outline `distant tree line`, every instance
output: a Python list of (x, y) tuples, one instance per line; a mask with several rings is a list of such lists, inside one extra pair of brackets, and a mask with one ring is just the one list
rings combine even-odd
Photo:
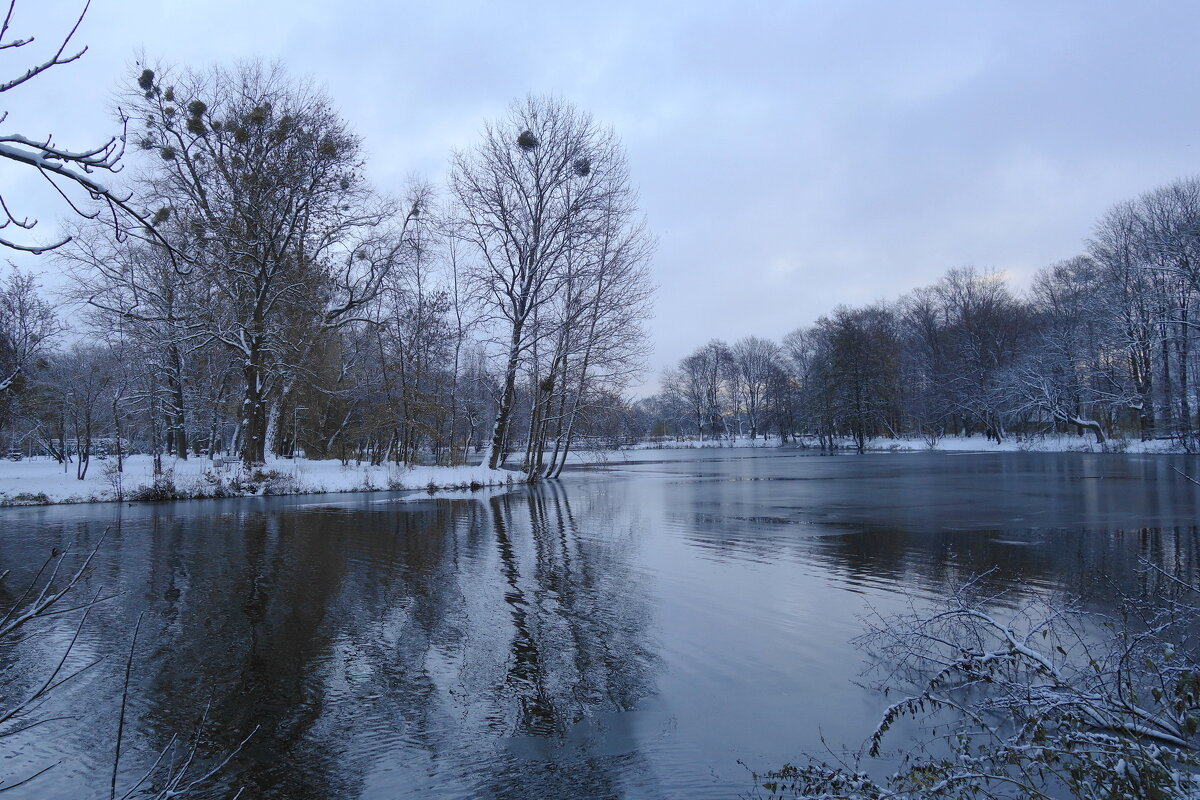
[(505, 117), (488, 123), (478, 144), (454, 154), (446, 191), (418, 181), (392, 196), (371, 186), (361, 140), (316, 86), (254, 62), (234, 68), (138, 67), (120, 104), (127, 118), (129, 194), (97, 198), (132, 212), (77, 219), (67, 240), (23, 249), (50, 249), (71, 280), (68, 294), (51, 302), (30, 276), (13, 270), (0, 292), (0, 423), (10, 453), (47, 453), (85, 477), (94, 454), (112, 455), (118, 471), (130, 452), (182, 458), (223, 455), (257, 466), (273, 455), (455, 465), (476, 451), (489, 465), (518, 464), (530, 480), (558, 474), (571, 447), (609, 427), (623, 390), (642, 367), (651, 294), (647, 265), (654, 245), (640, 219), (622, 148), (614, 133), (562, 99), (530, 97), (513, 104)]
[(731, 345), (715, 340), (700, 347), (663, 376), (662, 393), (641, 403), (642, 428), (647, 434), (708, 438), (773, 434), (783, 438), (810, 437), (825, 448), (847, 441), (860, 450), (875, 437), (924, 437), (931, 445), (946, 435), (983, 435), (999, 443), (1014, 435), (1054, 432), (1083, 434), (1102, 444), (1111, 437), (1174, 440), (1192, 452), (1200, 443), (1198, 349), (1200, 342), (1200, 178), (1178, 180), (1113, 207), (1099, 220), (1081, 255), (1039, 270), (1027, 292), (1017, 293), (1001, 273), (971, 268), (954, 268), (935, 284), (915, 290), (896, 301), (857, 307), (843, 306), (776, 342), (749, 336)]

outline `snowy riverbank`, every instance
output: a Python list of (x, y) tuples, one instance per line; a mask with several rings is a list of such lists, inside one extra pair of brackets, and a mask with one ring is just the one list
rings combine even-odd
[[(962, 437), (944, 437), (932, 443), (920, 438), (880, 438), (867, 440), (866, 449), (872, 452), (946, 451), (991, 452), (1094, 452), (1131, 453), (1184, 453), (1178, 442), (1171, 440), (1156, 440), (1145, 442), (1137, 440), (1113, 439), (1098, 445), (1090, 434), (1084, 437), (1066, 435), (1022, 438), (1010, 437), (999, 444), (982, 436)], [(624, 449), (642, 450), (665, 449), (772, 447), (782, 446), (779, 437), (763, 438), (735, 437), (731, 439), (642, 442)], [(839, 441), (839, 451), (855, 451), (855, 445), (850, 439)], [(813, 437), (802, 437), (802, 447), (817, 448), (820, 443)], [(796, 443), (789, 439), (787, 446), (796, 447)]]
[[(64, 466), (46, 457), (0, 462), (0, 506), (117, 501), (139, 501), (338, 492), (468, 489), (513, 484), (521, 479), (520, 473), (477, 466), (455, 467), (353, 464), (343, 466), (339, 460), (271, 459), (265, 467), (247, 471), (239, 465), (215, 466), (208, 458), (164, 459), (162, 475), (155, 479), (151, 456), (137, 455), (126, 458), (124, 473), (116, 473), (116, 458), (94, 459), (84, 480), (75, 478), (75, 463)], [(1089, 437), (1053, 436), (1024, 439), (1010, 438), (1000, 444), (980, 437), (943, 437), (932, 446), (923, 439), (876, 439), (868, 441), (866, 449), (872, 452), (950, 451), (967, 452), (1081, 452), (1168, 453), (1183, 452), (1176, 442), (1113, 440), (1099, 446)], [(780, 448), (780, 438), (734, 439), (642, 442), (620, 450), (739, 448)], [(619, 451), (590, 450), (572, 454), (571, 463), (604, 463), (617, 456)], [(853, 442), (841, 441), (839, 452), (854, 453)], [(815, 449), (818, 442), (805, 439), (804, 447)]]
[[(982, 436), (966, 437), (945, 437), (932, 444), (922, 439), (874, 439), (867, 442), (867, 449), (874, 451), (916, 451), (920, 450), (984, 452), (1081, 452), (1104, 453), (1180, 453), (1185, 451), (1177, 441), (1169, 440), (1146, 441), (1121, 439), (1112, 439), (1098, 445), (1090, 434), (1084, 437), (1066, 435), (1023, 438), (1009, 437), (999, 444)], [(844, 448), (854, 449), (851, 443), (843, 443)]]
[(517, 473), (478, 466), (453, 467), (350, 464), (344, 467), (340, 461), (271, 460), (261, 469), (245, 471), (240, 465), (216, 466), (208, 458), (163, 459), (163, 474), (155, 479), (151, 456), (137, 455), (126, 458), (124, 473), (116, 473), (116, 458), (94, 459), (84, 480), (77, 480), (73, 462), (65, 468), (50, 458), (0, 461), (0, 506), (114, 501), (153, 500), (385, 490), (461, 489), (509, 484), (520, 477)]

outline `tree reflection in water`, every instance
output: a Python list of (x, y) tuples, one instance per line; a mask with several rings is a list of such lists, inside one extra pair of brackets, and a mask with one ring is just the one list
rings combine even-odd
[[(201, 756), (212, 759), (231, 751), (255, 725), (260, 729), (222, 775), (223, 787), (245, 787), (246, 796), (267, 798), (392, 797), (435, 782), (446, 792), (447, 779), (465, 794), (496, 797), (604, 797), (621, 795), (620, 784), (637, 771), (636, 746), (613, 747), (614, 719), (653, 692), (655, 664), (644, 591), (625, 577), (633, 573), (628, 529), (581, 537), (567, 496), (550, 485), (477, 500), (426, 500), (395, 505), (231, 511), (194, 517), (167, 510), (117, 526), (90, 582), (120, 588), (123, 597), (88, 625), (89, 652), (117, 653), (127, 645), (133, 618), (145, 610), (123, 749), (122, 776), (133, 780), (174, 733), (190, 734), (211, 700)], [(54, 769), (28, 797), (95, 795), (112, 740), (62, 722), (21, 751), (33, 763), (51, 753), (76, 755), (75, 763)], [(100, 730), (115, 726), (119, 688), (112, 674), (54, 698), (64, 711), (86, 701), (85, 726)], [(5, 543), (4, 559), (11, 562), (46, 545), (44, 536)], [(53, 652), (14, 649), (8, 657), (43, 663)]]
[[(119, 706), (122, 658), (137, 616), (144, 611), (121, 763), (126, 786), (174, 734), (189, 735), (212, 700), (200, 756), (211, 764), (260, 726), (210, 796), (244, 785), (247, 798), (731, 797), (748, 788), (745, 763), (769, 769), (826, 740), (855, 747), (887, 701), (853, 684), (863, 659), (852, 643), (867, 603), (884, 611), (912, 594), (935, 598), (981, 572), (999, 585), (1077, 594), (1101, 609), (1118, 593), (1150, 592), (1161, 577), (1140, 560), (1186, 578), (1200, 573), (1199, 490), (1170, 471), (1186, 459), (1050, 454), (953, 457), (936, 454), (825, 459), (779, 454), (647, 456), (585, 479), (451, 499), (367, 495), (5, 510), (0, 562), (20, 587), (53, 546), (88, 552), (106, 526), (112, 528), (82, 591), (118, 591), (119, 597), (94, 609), (72, 658), (108, 660), (51, 696), (41, 715), (75, 717), (42, 725), (11, 741), (0, 777), (26, 775), (61, 760), (61, 766), (6, 797), (104, 797)], [(76, 621), (64, 614), (33, 639), (0, 645), (7, 692), (49, 673)]]

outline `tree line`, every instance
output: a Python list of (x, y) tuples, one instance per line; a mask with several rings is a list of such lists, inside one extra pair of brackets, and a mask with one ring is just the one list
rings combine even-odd
[(392, 195), (372, 186), (361, 140), (321, 89), (274, 66), (251, 63), (233, 67), (138, 66), (119, 102), (126, 125), (122, 150), (109, 153), (127, 167), (129, 195), (88, 193), (130, 213), (99, 214), (68, 198), (80, 212), (64, 240), (21, 248), (48, 251), (70, 280), (66, 296), (50, 301), (29, 275), (13, 270), (0, 293), (0, 421), (10, 452), (46, 452), (85, 477), (93, 454), (114, 454), (118, 471), (131, 451), (180, 458), (225, 455), (254, 467), (277, 455), (457, 465), (477, 450), (489, 466), (517, 463), (530, 480), (559, 473), (572, 446), (604, 427), (643, 362), (652, 291), (647, 269), (654, 246), (638, 211), (623, 147), (613, 131), (561, 98), (529, 96), (512, 104), (505, 116), (486, 123), (478, 143), (453, 154), (446, 187), (415, 180)]
[(1200, 178), (1180, 179), (1113, 206), (1100, 218), (1080, 255), (1038, 270), (1026, 292), (1017, 292), (1003, 273), (969, 267), (951, 269), (934, 285), (918, 288), (898, 300), (857, 307), (842, 306), (777, 342), (752, 336), (730, 344), (714, 340), (700, 347), (664, 374), (662, 392), (642, 403), (642, 427), (649, 434), (707, 438), (774, 433), (785, 440), (809, 436), (824, 449), (849, 440), (861, 452), (870, 438), (923, 437), (932, 447), (942, 436), (982, 434), (999, 443), (1014, 435), (1072, 432), (1102, 443), (1113, 437), (1173, 440), (1190, 451), (1200, 446), (1198, 347), (1200, 336)]

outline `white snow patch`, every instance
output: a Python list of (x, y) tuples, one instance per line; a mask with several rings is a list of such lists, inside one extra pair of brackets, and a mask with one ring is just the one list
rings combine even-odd
[[(982, 436), (964, 437), (943, 437), (932, 446), (923, 438), (873, 439), (866, 441), (866, 449), (870, 451), (923, 451), (928, 450), (958, 452), (962, 454), (996, 452), (1109, 452), (1147, 454), (1184, 452), (1178, 442), (1171, 440), (1142, 441), (1125, 439), (1113, 439), (1103, 444), (1096, 444), (1090, 434), (1085, 437), (1064, 435), (1021, 438), (1009, 437), (999, 444)], [(780, 439), (774, 436), (768, 439), (761, 438), (754, 440), (744, 437), (700, 441), (695, 439), (673, 440), (658, 442), (641, 442), (623, 449), (643, 450), (652, 449), (666, 449), (776, 447), (781, 445)], [(845, 439), (838, 442), (839, 450), (854, 451), (855, 447), (851, 440)], [(802, 437), (801, 442), (807, 447), (814, 448), (819, 446), (815, 437)], [(795, 444), (790, 438), (788, 445)]]
[[(179, 496), (212, 496), (218, 486), (229, 493), (223, 496), (253, 495), (266, 493), (291, 494), (385, 490), (458, 489), (509, 484), (519, 479), (518, 473), (479, 466), (458, 467), (354, 464), (343, 466), (339, 460), (272, 459), (260, 470), (246, 470), (239, 464), (216, 465), (205, 457), (185, 459), (163, 458), (163, 480), (169, 481)], [(48, 458), (32, 458), (19, 461), (0, 461), (0, 505), (113, 501), (122, 495), (128, 500), (155, 483), (152, 456), (137, 455), (126, 458), (124, 472), (117, 475), (115, 458), (99, 459), (94, 457), (84, 480), (77, 480), (75, 463), (64, 466)]]

